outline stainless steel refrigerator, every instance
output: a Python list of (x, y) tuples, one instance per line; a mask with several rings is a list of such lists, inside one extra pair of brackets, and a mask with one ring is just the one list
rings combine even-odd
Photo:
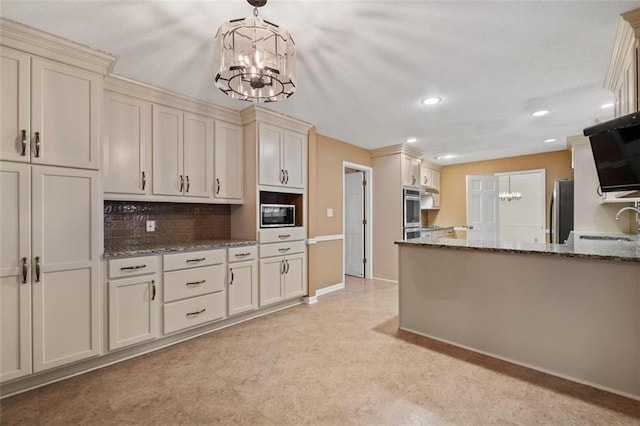
[(556, 179), (554, 182), (553, 192), (550, 202), (550, 242), (555, 243), (564, 243), (574, 227), (574, 179)]

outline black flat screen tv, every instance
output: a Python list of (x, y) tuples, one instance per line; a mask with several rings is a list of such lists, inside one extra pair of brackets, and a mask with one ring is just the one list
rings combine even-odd
[(628, 191), (640, 191), (640, 113), (633, 113), (628, 115), (621, 117), (584, 129), (584, 135), (589, 138), (602, 192)]

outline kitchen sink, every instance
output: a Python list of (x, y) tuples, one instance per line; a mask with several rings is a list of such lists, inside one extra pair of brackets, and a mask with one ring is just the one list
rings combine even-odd
[(606, 235), (580, 235), (579, 237), (580, 239), (589, 240), (612, 241), (634, 241), (634, 239), (629, 237), (622, 236)]

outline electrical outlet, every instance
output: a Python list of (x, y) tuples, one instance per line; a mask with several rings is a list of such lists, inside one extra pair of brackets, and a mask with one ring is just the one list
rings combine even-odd
[(156, 227), (156, 222), (153, 220), (150, 220), (146, 221), (146, 231), (149, 232), (154, 232)]

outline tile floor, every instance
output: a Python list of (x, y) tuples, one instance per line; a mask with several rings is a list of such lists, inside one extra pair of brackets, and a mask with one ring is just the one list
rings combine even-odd
[(348, 279), (345, 290), (322, 296), (316, 305), (302, 305), (238, 325), (162, 350), (0, 401), (0, 421), (1, 425), (26, 424), (154, 424), (361, 425), (490, 425), (525, 425), (640, 424), (640, 402), (581, 385), (397, 330), (397, 285), (369, 280)]

